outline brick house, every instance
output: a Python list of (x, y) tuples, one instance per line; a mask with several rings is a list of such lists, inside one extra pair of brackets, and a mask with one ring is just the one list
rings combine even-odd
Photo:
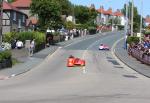
[(3, 1), (3, 17), (2, 21), (3, 23), (2, 34), (4, 34), (8, 32), (15, 31), (25, 31), (26, 29), (26, 21), (28, 17), (27, 15), (22, 12), (18, 9), (13, 6), (7, 2), (5, 1)]
[(34, 30), (36, 26), (38, 21), (38, 17), (35, 15), (33, 16), (30, 12), (30, 6), (32, 2), (32, 0), (17, 0), (12, 3), (10, 4), (12, 5), (18, 9), (22, 12), (26, 14), (28, 17), (28, 19), (26, 25), (28, 29), (33, 30)]

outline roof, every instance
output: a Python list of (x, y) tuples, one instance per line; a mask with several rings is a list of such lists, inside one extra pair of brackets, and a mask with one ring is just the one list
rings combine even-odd
[(112, 14), (115, 16), (123, 16), (123, 14), (119, 11), (117, 11)]
[(112, 9), (109, 9), (103, 13), (107, 15), (112, 15), (113, 13), (112, 14)]
[(23, 14), (27, 16), (26, 14), (22, 12), (18, 9), (7, 2), (5, 1), (3, 1), (3, 10), (11, 10), (16, 11)]
[(148, 18), (145, 18), (145, 22), (147, 23), (150, 23), (150, 17), (146, 17)]
[(6, 10), (12, 10), (20, 12), (19, 9), (18, 9), (7, 2), (5, 1), (3, 1), (3, 9)]
[(101, 6), (97, 11), (100, 13), (107, 15), (112, 15), (113, 13), (112, 14), (112, 9), (104, 10), (103, 6), (102, 8)]
[(14, 6), (18, 8), (21, 7), (25, 8), (23, 7), (28, 8), (29, 8), (32, 1), (33, 0), (16, 0), (16, 1), (12, 3), (10, 3)]
[(110, 15), (119, 16), (123, 16), (123, 15), (118, 9), (117, 11), (113, 13), (112, 9), (110, 7), (108, 10), (104, 10), (103, 6), (102, 6), (97, 10), (100, 14), (101, 13), (105, 15)]
[(105, 12), (103, 8), (101, 8), (97, 10), (99, 13), (104, 13)]

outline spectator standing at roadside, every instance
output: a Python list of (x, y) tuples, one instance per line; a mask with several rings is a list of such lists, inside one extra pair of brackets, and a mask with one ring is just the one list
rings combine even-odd
[(30, 42), (30, 51), (29, 49), (30, 56), (33, 56), (34, 51), (35, 47), (35, 40), (33, 38)]

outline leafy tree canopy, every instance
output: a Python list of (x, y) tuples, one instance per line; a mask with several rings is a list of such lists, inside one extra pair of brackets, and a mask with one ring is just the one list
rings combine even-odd
[(74, 12), (76, 20), (77, 23), (80, 24), (84, 24), (93, 25), (94, 23), (94, 21), (97, 15), (97, 13), (95, 9), (91, 9), (85, 6), (79, 5), (75, 5), (74, 8)]
[[(137, 7), (134, 6), (134, 15), (133, 13), (134, 16), (133, 21), (134, 19), (133, 24), (133, 31), (135, 32), (139, 32), (140, 28), (139, 30), (140, 26), (140, 18), (141, 18), (138, 12)], [(131, 17), (132, 13), (131, 12), (132, 8), (132, 4), (133, 3), (129, 2), (128, 9), (129, 13), (128, 11), (128, 17), (131, 21)], [(122, 8), (122, 12), (125, 16), (126, 14), (126, 5), (125, 3), (123, 10)], [(144, 24), (143, 23), (143, 25), (144, 25)]]
[(55, 2), (53, 1), (55, 0), (43, 0), (45, 1), (41, 0), (32, 0), (32, 3), (30, 8), (32, 13), (35, 14), (37, 14), (39, 18), (39, 24), (41, 28), (46, 29), (49, 27), (51, 28), (55, 28), (54, 29), (58, 27), (58, 25), (61, 21), (61, 17), (60, 16), (61, 14), (60, 9), (61, 9), (59, 4)]

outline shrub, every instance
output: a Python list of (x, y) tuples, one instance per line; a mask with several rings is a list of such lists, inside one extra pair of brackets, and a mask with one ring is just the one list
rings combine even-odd
[(7, 42), (2, 42), (1, 46), (3, 50), (10, 50), (11, 48), (11, 44), (10, 44)]
[(46, 39), (46, 35), (44, 33), (38, 32), (33, 32), (33, 39), (35, 39), (36, 44), (39, 44), (37, 45), (45, 43)]
[(35, 39), (36, 45), (40, 45), (39, 44), (45, 43), (46, 38), (44, 33), (36, 32), (20, 32), (19, 35), (19, 40), (23, 41), (24, 43), (26, 39), (27, 40), (30, 40)]
[(92, 34), (96, 34), (96, 28), (91, 26), (92, 27), (88, 27), (89, 33)]
[(24, 42), (26, 41), (24, 40), (29, 40), (33, 39), (33, 32), (20, 32), (19, 34), (19, 38), (18, 39)]
[(88, 27), (88, 25), (84, 24), (76, 24), (75, 27), (77, 29), (87, 29)]
[(148, 30), (143, 34), (146, 36), (150, 35), (150, 30)]
[(3, 41), (6, 42), (11, 43), (11, 41), (18, 39), (19, 35), (17, 32), (8, 32), (10, 33), (6, 33), (3, 37)]
[(12, 55), (10, 51), (8, 50), (4, 51), (1, 51), (0, 54), (0, 62), (1, 62), (6, 59), (10, 59)]
[(132, 36), (128, 36), (127, 38), (127, 42), (128, 44), (137, 43), (135, 44), (139, 43), (140, 39), (139, 41), (139, 37)]

